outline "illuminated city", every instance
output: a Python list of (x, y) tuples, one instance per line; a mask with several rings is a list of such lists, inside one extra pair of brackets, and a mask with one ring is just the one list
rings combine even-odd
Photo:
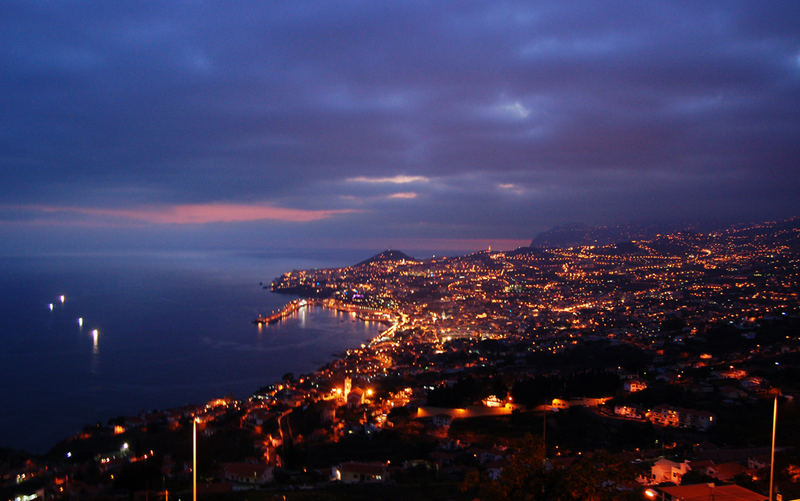
[[(793, 491), (800, 462), (794, 444), (800, 346), (800, 220), (734, 226), (712, 233), (683, 232), (615, 244), (548, 248), (524, 247), (505, 252), (482, 251), (463, 256), (420, 260), (389, 250), (351, 267), (289, 271), (271, 282), (272, 291), (300, 296), (275, 313), (255, 319), (260, 329), (321, 307), (358, 322), (383, 324), (379, 336), (310, 374), (289, 374), (245, 400), (220, 398), (203, 405), (146, 413), (91, 427), (53, 449), (63, 460), (46, 467), (30, 459), (16, 477), (18, 483), (38, 475), (47, 479), (47, 492), (82, 492), (89, 500), (116, 492), (115, 475), (147, 478), (148, 462), (157, 461), (162, 487), (153, 486), (151, 495), (166, 498), (170, 488), (179, 493), (188, 490), (187, 451), (177, 447), (196, 423), (201, 451), (217, 451), (200, 461), (203, 496), (256, 487), (267, 497), (300, 486), (323, 497), (352, 495), (336, 485), (367, 485), (369, 496), (381, 496), (383, 484), (411, 492), (422, 484), (451, 497), (518, 495), (516, 483), (538, 482), (517, 465), (538, 456), (546, 467), (537, 474), (568, 481), (575, 475), (607, 481), (573, 495), (633, 499), (673, 492), (658, 486), (688, 484), (683, 477), (719, 484), (718, 496), (734, 488), (763, 493), (769, 464), (769, 408), (774, 398), (781, 408), (778, 484), (784, 493)], [(88, 464), (96, 471), (93, 482), (80, 483)], [(108, 444), (118, 442), (120, 448), (107, 453)], [(615, 469), (597, 469), (598, 460)]]
[(800, 1), (497, 1), (329, 0), (279, 2), (2, 0), (0, 12), (0, 383), (0, 501), (417, 501), (800, 501)]

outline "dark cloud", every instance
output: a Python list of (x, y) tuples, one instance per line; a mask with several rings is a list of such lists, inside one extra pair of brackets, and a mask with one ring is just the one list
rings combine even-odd
[[(726, 220), (790, 216), (800, 212), (797, 160), (800, 156), (800, 7), (797, 3), (719, 2), (620, 3), (404, 2), (290, 2), (282, 4), (218, 3), (3, 2), (0, 6), (0, 100), (5, 124), (0, 130), (0, 221), (23, 238), (31, 237), (25, 222), (40, 221), (25, 208), (44, 205), (110, 209), (226, 203), (321, 211), (350, 210), (326, 221), (304, 224), (310, 242), (321, 233), (345, 232), (351, 238), (379, 238), (382, 232), (405, 238), (528, 238), (532, 232), (565, 221), (608, 223), (636, 220)], [(424, 184), (358, 183), (347, 179), (400, 176), (426, 176)], [(257, 224), (265, 234), (285, 235), (284, 225), (268, 222)], [(219, 235), (237, 234), (233, 223)]]

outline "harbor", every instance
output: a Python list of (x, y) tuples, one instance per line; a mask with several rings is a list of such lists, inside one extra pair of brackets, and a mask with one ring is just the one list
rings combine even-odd
[(269, 325), (280, 321), (291, 316), (302, 308), (309, 307), (320, 307), (332, 310), (349, 313), (358, 319), (369, 322), (378, 322), (388, 324), (393, 323), (394, 314), (388, 310), (377, 309), (351, 303), (347, 303), (333, 299), (296, 299), (289, 302), (281, 308), (272, 312), (268, 315), (260, 315), (252, 322), (258, 325)]
[(309, 306), (317, 306), (320, 301), (303, 299), (297, 299), (291, 301), (278, 310), (274, 311), (268, 315), (260, 315), (252, 322), (258, 325), (266, 325), (275, 323), (292, 315), (302, 308)]

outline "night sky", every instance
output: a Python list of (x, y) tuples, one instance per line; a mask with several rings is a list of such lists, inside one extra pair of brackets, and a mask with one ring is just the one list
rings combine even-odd
[(800, 2), (486, 2), (344, 1), (322, 2), (23, 2), (0, 2), (0, 252), (173, 248), (323, 248), (478, 249), (490, 244), (503, 249), (525, 244), (538, 232), (563, 223), (612, 224), (638, 222), (712, 224), (800, 216)]

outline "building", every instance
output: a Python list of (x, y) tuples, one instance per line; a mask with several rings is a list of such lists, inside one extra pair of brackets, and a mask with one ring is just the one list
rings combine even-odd
[(680, 420), (678, 410), (671, 407), (665, 406), (659, 406), (646, 413), (646, 418), (655, 424), (667, 427), (675, 427), (679, 426)]
[(222, 466), (224, 479), (238, 486), (259, 486), (273, 481), (273, 467), (262, 463), (226, 463)]
[(668, 427), (674, 427), (689, 428), (701, 431), (705, 431), (714, 424), (715, 416), (709, 412), (691, 409), (686, 409), (672, 406), (660, 405), (645, 413), (646, 419), (657, 425)]
[(703, 483), (682, 486), (660, 487), (653, 487), (645, 490), (645, 499), (661, 501), (705, 501), (712, 499), (715, 501), (767, 501), (767, 497), (737, 485), (730, 485), (718, 486), (712, 483)]
[(616, 405), (614, 408), (614, 414), (616, 415), (633, 419), (644, 419), (644, 415), (643, 411), (639, 408), (635, 406), (625, 405)]
[(346, 377), (344, 380), (343, 387), (343, 398), (346, 403), (348, 398), (348, 397), (352, 389), (352, 381), (350, 377)]
[(334, 469), (334, 478), (344, 483), (380, 483), (385, 482), (388, 478), (388, 463), (380, 462), (347, 462)]
[(724, 482), (732, 482), (737, 475), (750, 473), (747, 467), (735, 461), (730, 461), (724, 463), (711, 465), (706, 468), (706, 474), (715, 479)]
[(624, 386), (625, 391), (630, 392), (636, 392), (641, 391), (647, 388), (647, 383), (639, 379), (632, 379), (625, 381)]
[(684, 461), (679, 463), (663, 458), (655, 462), (651, 468), (651, 478), (650, 480), (652, 484), (658, 484), (667, 482), (671, 482), (680, 485), (682, 478), (691, 468), (688, 461)]
[(680, 419), (680, 427), (689, 428), (701, 431), (705, 431), (714, 424), (715, 416), (711, 412), (689, 409), (680, 409), (679, 415)]
[(345, 400), (347, 405), (350, 407), (357, 407), (364, 404), (364, 391), (359, 388), (352, 388), (348, 393), (348, 395)]

